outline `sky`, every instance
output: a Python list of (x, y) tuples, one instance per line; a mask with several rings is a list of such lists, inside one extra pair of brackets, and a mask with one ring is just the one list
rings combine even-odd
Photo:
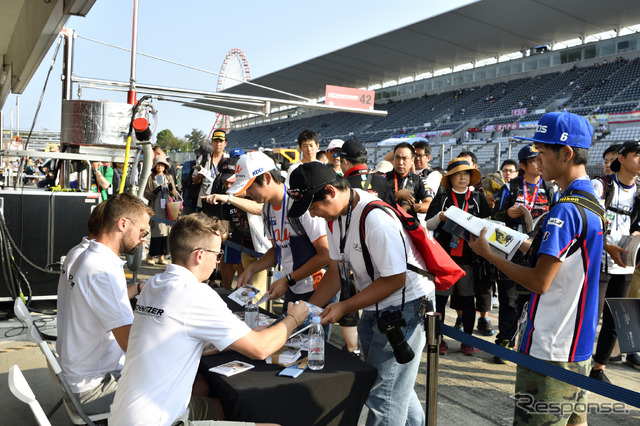
[[(226, 55), (233, 48), (241, 48), (248, 60), (252, 78), (257, 78), (464, 5), (473, 2), (469, 0), (398, 0), (392, 2), (379, 0), (357, 1), (326, 0), (310, 2), (288, 0), (250, 1), (183, 0), (179, 2), (166, 0), (139, 0), (137, 51), (218, 73)], [(80, 36), (131, 49), (133, 0), (98, 0), (85, 18), (72, 16), (66, 24)], [(74, 72), (77, 76), (128, 82), (131, 68), (131, 53), (78, 38), (75, 45)], [(217, 76), (137, 56), (136, 79), (139, 83), (200, 90), (216, 91)], [(9, 95), (3, 108), (5, 129), (17, 124), (16, 96), (19, 96), (19, 128), (28, 130), (31, 126), (55, 49), (55, 42), (22, 95)], [(214, 113), (188, 108), (172, 102), (153, 101), (158, 113), (157, 131), (168, 128), (176, 136), (185, 136), (195, 127), (209, 134), (215, 119)], [(44, 99), (35, 125), (36, 129), (60, 130), (62, 51), (61, 47), (44, 95)], [(126, 93), (84, 88), (80, 99), (126, 102)], [(77, 86), (72, 97), (78, 99)], [(13, 123), (9, 120), (13, 110)]]

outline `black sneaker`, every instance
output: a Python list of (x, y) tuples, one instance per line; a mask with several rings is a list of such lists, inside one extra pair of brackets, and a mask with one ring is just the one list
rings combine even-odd
[[(511, 349), (510, 344), (510, 340), (506, 339), (502, 339), (500, 340), (495, 343), (503, 347)], [(507, 364), (507, 361), (497, 356), (493, 356), (493, 362), (497, 364)]]
[(640, 355), (637, 354), (639, 353), (628, 353), (626, 357), (626, 362), (634, 368), (638, 370), (640, 370)]
[(619, 355), (610, 357), (609, 360), (609, 364), (621, 364), (622, 362), (622, 356), (620, 353)]
[(611, 384), (610, 380), (607, 377), (604, 372), (604, 370), (597, 370), (592, 368), (591, 373), (590, 371), (589, 377), (592, 378), (599, 380), (605, 383)]
[(495, 334), (490, 321), (489, 318), (485, 317), (479, 317), (478, 320), (477, 328), (480, 333), (485, 336), (491, 336)]
[(454, 328), (460, 331), (463, 331), (463, 321), (462, 316), (458, 316), (456, 319), (455, 323)]

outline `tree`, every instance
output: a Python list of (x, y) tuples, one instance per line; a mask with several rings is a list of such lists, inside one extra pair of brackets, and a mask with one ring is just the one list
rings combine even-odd
[(190, 134), (185, 135), (185, 149), (192, 151), (199, 147), (201, 144), (206, 142), (206, 134), (202, 131), (198, 129), (193, 128)]
[(185, 151), (187, 148), (187, 141), (183, 139), (176, 137), (172, 133), (168, 128), (159, 132), (156, 137), (157, 145), (161, 147), (165, 152), (178, 151)]

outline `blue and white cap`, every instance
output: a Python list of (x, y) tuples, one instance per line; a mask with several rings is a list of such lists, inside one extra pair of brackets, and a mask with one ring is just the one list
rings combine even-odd
[(586, 118), (579, 115), (567, 112), (551, 112), (542, 116), (537, 125), (536, 130), (532, 138), (514, 136), (518, 139), (528, 140), (540, 143), (566, 145), (577, 148), (590, 148), (593, 135), (593, 128)]

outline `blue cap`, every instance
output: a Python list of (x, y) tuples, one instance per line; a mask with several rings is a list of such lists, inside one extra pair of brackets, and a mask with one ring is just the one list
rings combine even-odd
[(528, 138), (515, 136), (515, 138), (527, 140), (540, 143), (566, 145), (577, 148), (590, 148), (593, 135), (593, 128), (586, 118), (569, 112), (551, 112), (542, 116), (536, 127), (536, 131), (532, 138)]
[(518, 154), (518, 159), (520, 163), (523, 163), (528, 160), (533, 158), (537, 158), (538, 152), (535, 147), (536, 146), (530, 145), (524, 146), (526, 147), (521, 148)]
[(230, 158), (237, 157), (244, 155), (246, 153), (241, 149), (234, 149), (230, 151)]

